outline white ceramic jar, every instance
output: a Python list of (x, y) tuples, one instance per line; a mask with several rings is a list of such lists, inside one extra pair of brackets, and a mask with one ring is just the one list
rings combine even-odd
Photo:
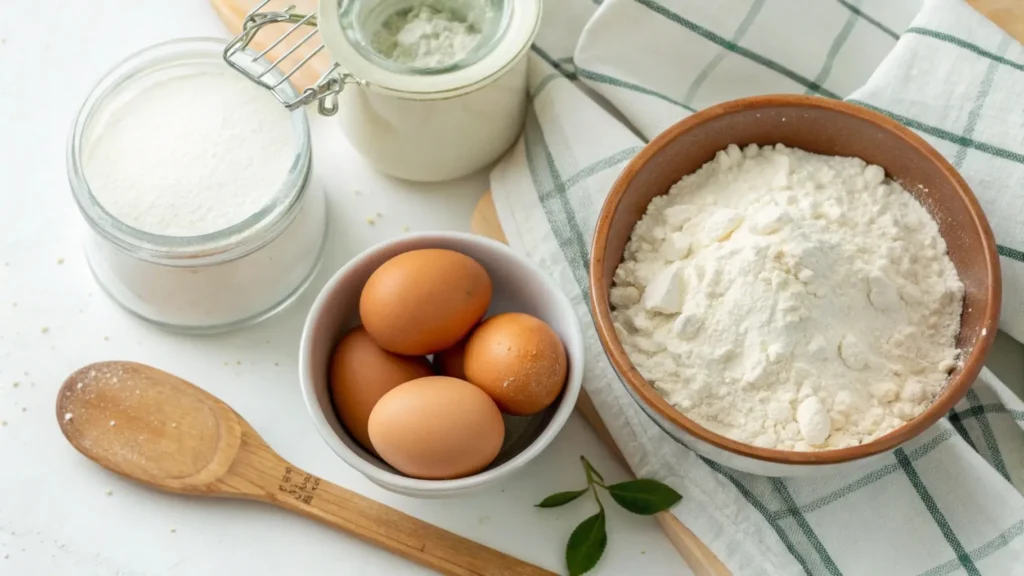
[[(528, 99), (526, 56), (540, 22), (541, 0), (436, 0), (425, 3), (421, 0), (320, 0), (316, 22), (323, 44), (336, 64), (315, 87), (306, 88), (298, 101), (285, 103), (293, 107), (321, 99), (320, 114), (339, 116), (342, 129), (355, 148), (380, 172), (413, 181), (445, 181), (471, 173), (492, 163), (513, 144), (523, 127)], [(424, 5), (453, 11), (472, 24), (481, 37), (467, 54), (445, 66), (426, 67), (395, 62), (373, 48), (373, 38), (388, 17)], [(247, 29), (230, 45), (224, 56), (230, 63), (238, 59), (259, 30), (259, 22), (298, 22), (300, 16), (288, 13), (252, 13), (248, 19)]]
[[(85, 248), (90, 268), (101, 287), (122, 307), (144, 319), (171, 330), (192, 333), (217, 332), (253, 323), (278, 311), (295, 298), (313, 277), (320, 261), (327, 228), (324, 192), (313, 182), (309, 126), (304, 110), (280, 110), (270, 94), (256, 93), (269, 99), (269, 111), (280, 112), (279, 122), (290, 137), (280, 148), (280, 181), (266, 181), (267, 199), (233, 224), (194, 234), (175, 234), (146, 230), (130, 223), (101, 201), (103, 183), (117, 182), (125, 173), (92, 173), (89, 160), (100, 139), (116, 131), (116, 124), (142, 121), (130, 113), (132, 100), (195, 75), (212, 74), (237, 80), (222, 58), (224, 41), (213, 39), (182, 39), (152, 46), (127, 58), (100, 80), (81, 108), (68, 142), (67, 169), (73, 196), (87, 225)], [(151, 190), (142, 195), (151, 200), (165, 174), (153, 173), (153, 180), (134, 183)], [(114, 171), (132, 161), (125, 155), (105, 164), (106, 171)], [(236, 172), (218, 174), (231, 181), (242, 177), (241, 171), (252, 168), (242, 163)], [(195, 153), (223, 159), (225, 151), (220, 149), (199, 150)], [(232, 130), (229, 119), (221, 118), (210, 130)], [(168, 207), (154, 201), (152, 210), (170, 215)], [(165, 162), (176, 170), (181, 157)], [(221, 206), (195, 206), (197, 213)], [(285, 98), (296, 94), (284, 84)], [(139, 134), (145, 134), (150, 125), (142, 124)], [(251, 131), (246, 133), (254, 138), (265, 134)]]

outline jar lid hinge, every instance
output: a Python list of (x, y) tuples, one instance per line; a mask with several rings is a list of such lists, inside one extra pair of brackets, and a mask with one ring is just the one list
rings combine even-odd
[[(316, 101), (318, 111), (321, 115), (330, 116), (338, 111), (337, 95), (343, 90), (346, 84), (366, 84), (361, 80), (343, 71), (336, 62), (311, 86), (304, 88), (293, 98), (278, 89), (314, 57), (324, 49), (325, 45), (321, 42), (285, 73), (279, 67), (283, 61), (318, 34), (316, 14), (296, 14), (293, 5), (278, 11), (260, 12), (271, 0), (262, 0), (244, 19), (241, 32), (228, 43), (223, 54), (226, 63), (245, 77), (271, 92), (290, 111)], [(291, 23), (289, 29), (260, 52), (253, 54), (248, 48), (261, 30), (269, 24)], [(313, 28), (273, 61), (259, 69), (259, 63), (265, 60), (267, 54), (306, 25)]]

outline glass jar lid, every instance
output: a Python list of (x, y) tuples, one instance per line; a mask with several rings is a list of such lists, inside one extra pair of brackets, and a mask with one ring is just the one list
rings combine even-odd
[(341, 68), (374, 90), (393, 93), (406, 98), (438, 99), (468, 92), (500, 75), (517, 61), (529, 47), (536, 33), (540, 18), (540, 0), (319, 0), (318, 27), (325, 45)]

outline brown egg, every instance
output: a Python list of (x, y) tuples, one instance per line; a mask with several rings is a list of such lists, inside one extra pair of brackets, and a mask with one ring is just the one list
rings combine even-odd
[(381, 349), (363, 328), (359, 327), (348, 333), (338, 345), (331, 359), (329, 375), (332, 402), (339, 417), (350, 434), (364, 447), (373, 451), (367, 429), (367, 423), (372, 409), (383, 395), (401, 384), (433, 373), (430, 363), (424, 357), (410, 357), (397, 355)]
[(361, 293), (359, 307), (363, 324), (379, 346), (394, 353), (408, 355), (426, 355), (451, 347), (466, 335), (484, 315), (490, 303), (492, 292), (491, 280), (483, 266), (468, 256), (451, 250), (437, 249), (423, 249), (403, 253), (385, 262), (370, 276)]
[(465, 380), (466, 378), (463, 364), (465, 351), (465, 340), (460, 340), (457, 344), (447, 349), (435, 353), (432, 362), (436, 372), (441, 375)]
[(532, 415), (548, 407), (559, 395), (564, 385), (567, 372), (567, 359), (564, 347), (557, 334), (543, 321), (524, 313), (506, 313), (487, 319), (475, 330), (467, 341), (463, 366), (468, 380), (491, 396), (503, 412), (521, 416)]
[(369, 418), (369, 435), (380, 456), (389, 464), (407, 476), (426, 479), (449, 479), (467, 476), (483, 470), (495, 459), (503, 443), (505, 430), (501, 414), (493, 400), (480, 389), (463, 380), (441, 376), (432, 376), (411, 381), (394, 388), (380, 399)]

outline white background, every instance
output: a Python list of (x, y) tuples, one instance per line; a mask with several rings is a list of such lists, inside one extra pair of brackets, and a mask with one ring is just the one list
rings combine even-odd
[[(216, 337), (185, 337), (164, 333), (126, 315), (101, 293), (88, 272), (81, 246), (82, 226), (64, 176), (66, 135), (80, 103), (101, 74), (129, 53), (156, 42), (184, 36), (224, 36), (223, 28), (204, 0), (166, 2), (106, 1), (43, 3), (0, 1), (0, 296), (0, 421), (0, 550), (0, 574), (13, 576), (51, 574), (125, 576), (252, 574), (420, 574), (424, 570), (313, 522), (255, 503), (195, 499), (153, 492), (106, 472), (71, 449), (58, 430), (52, 405), (63, 378), (82, 364), (105, 359), (128, 359), (149, 363), (175, 373), (215, 393), (241, 413), (278, 452), (302, 468), (443, 527), (561, 573), (564, 544), (574, 525), (593, 512), (594, 503), (583, 499), (561, 509), (542, 511), (531, 506), (550, 492), (579, 487), (584, 482), (577, 456), (586, 454), (611, 482), (626, 476), (582, 420), (575, 415), (548, 451), (508, 482), (470, 497), (438, 501), (415, 500), (382, 492), (341, 462), (317, 436), (301, 401), (296, 374), (298, 337), (306, 309), (327, 276), (355, 253), (402, 230), (467, 229), (472, 208), (487, 185), (486, 174), (443, 185), (419, 186), (388, 179), (373, 173), (347, 145), (333, 121), (313, 121), (316, 164), (328, 191), (331, 233), (324, 266), (308, 292), (284, 313), (251, 329)], [(653, 520), (611, 510), (608, 551), (595, 574), (688, 574), (688, 570)], [(378, 211), (384, 214), (373, 227), (364, 220)]]

